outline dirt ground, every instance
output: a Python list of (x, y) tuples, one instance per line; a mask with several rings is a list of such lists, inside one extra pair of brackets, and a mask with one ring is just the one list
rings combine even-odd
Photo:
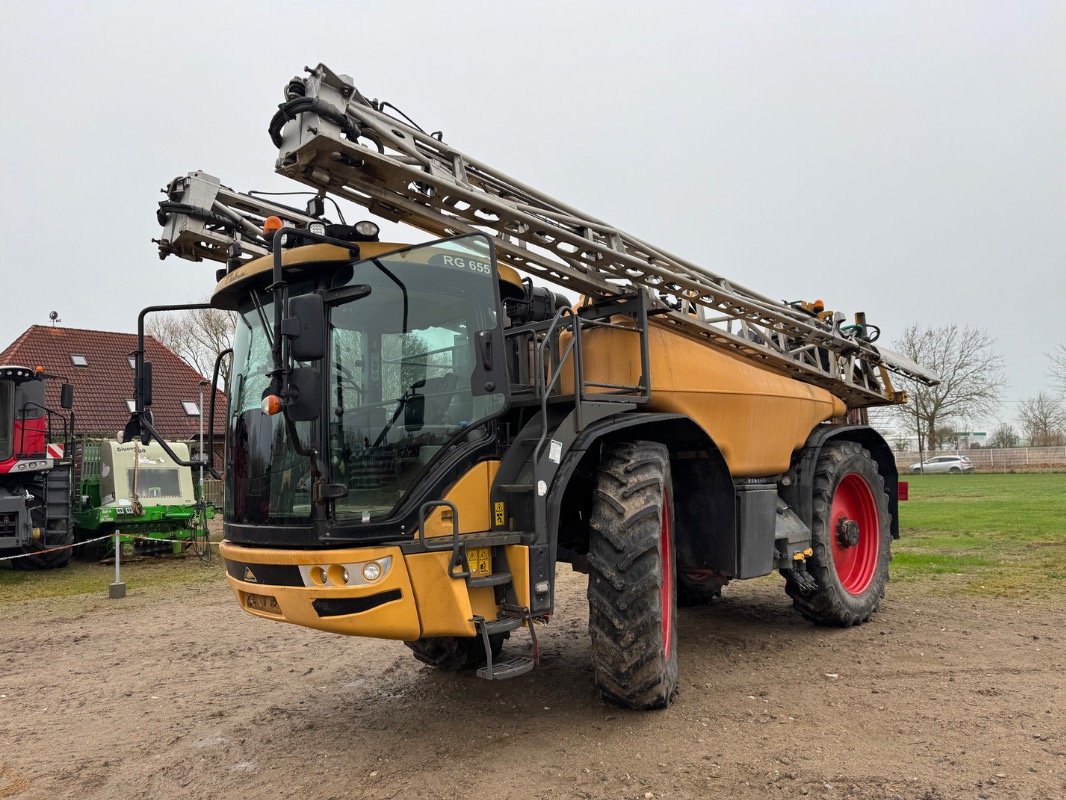
[[(933, 586), (893, 585), (882, 610), (869, 625), (850, 630), (815, 629), (794, 615), (778, 578), (730, 585), (720, 603), (680, 613), (681, 692), (669, 711), (648, 713), (624, 712), (601, 703), (593, 689), (588, 653), (583, 575), (563, 575), (558, 617), (540, 630), (542, 665), (524, 678), (498, 683), (440, 673), (417, 663), (400, 643), (342, 638), (253, 618), (240, 612), (220, 574), (217, 582), (174, 589), (141, 589), (116, 602), (92, 595), (13, 604), (0, 632), (0, 797), (41, 798), (656, 798), (1061, 798), (1066, 797), (1066, 636), (1062, 606), (936, 597)], [(518, 632), (507, 648), (524, 651), (529, 635)]]

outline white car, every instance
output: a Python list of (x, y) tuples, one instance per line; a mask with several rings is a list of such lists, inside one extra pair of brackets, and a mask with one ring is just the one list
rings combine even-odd
[(923, 462), (913, 464), (908, 467), (908, 472), (912, 474), (919, 473), (969, 473), (974, 471), (974, 467), (969, 457), (954, 455), (932, 457)]

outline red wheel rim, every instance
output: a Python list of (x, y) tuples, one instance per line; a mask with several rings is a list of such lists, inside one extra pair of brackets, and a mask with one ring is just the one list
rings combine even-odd
[(671, 523), (669, 511), (669, 494), (664, 492), (660, 541), (660, 547), (662, 567), (661, 601), (662, 635), (664, 654), (669, 658), (672, 634), (673, 566), (671, 539)]
[[(834, 568), (842, 586), (850, 594), (859, 595), (869, 587), (876, 573), (880, 547), (880, 522), (873, 494), (866, 480), (857, 473), (847, 473), (838, 484), (832, 500), (830, 530)], [(858, 524), (858, 541), (849, 545), (840, 534), (842, 522), (845, 526), (849, 520)]]

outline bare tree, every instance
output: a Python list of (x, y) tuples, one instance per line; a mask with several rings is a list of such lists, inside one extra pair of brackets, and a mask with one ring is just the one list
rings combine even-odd
[(1031, 446), (1060, 446), (1066, 438), (1066, 409), (1061, 401), (1047, 393), (1042, 392), (1035, 397), (1024, 400), (1019, 405), (1019, 418), (1024, 432)]
[(949, 422), (941, 425), (938, 425), (935, 432), (936, 436), (936, 443), (943, 445), (950, 445), (950, 447), (957, 450), (959, 447), (959, 437), (955, 426)]
[(916, 325), (909, 326), (894, 343), (895, 348), (913, 360), (937, 373), (941, 382), (933, 387), (911, 383), (908, 388), (912, 404), (898, 408), (901, 419), (925, 438), (925, 448), (935, 450), (941, 430), (954, 419), (980, 417), (992, 413), (998, 405), (1000, 395), (1005, 385), (1002, 357), (994, 351), (994, 341), (985, 331), (953, 325), (921, 328)]
[[(188, 363), (206, 378), (211, 378), (218, 354), (231, 346), (235, 323), (235, 315), (231, 312), (211, 308), (157, 314), (147, 318), (146, 331)], [(230, 362), (228, 358), (223, 360), (219, 370), (223, 391), (228, 393)]]
[(1066, 342), (1061, 342), (1047, 356), (1050, 362), (1050, 373), (1055, 385), (1062, 393), (1066, 394)]
[(1001, 423), (992, 434), (988, 442), (989, 447), (998, 448), (1009, 448), (1017, 446), (1020, 437), (1015, 427), (1008, 423)]

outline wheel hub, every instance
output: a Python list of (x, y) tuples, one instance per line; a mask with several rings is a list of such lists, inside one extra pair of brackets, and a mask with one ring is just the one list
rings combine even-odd
[(859, 541), (859, 525), (857, 521), (844, 517), (839, 520), (837, 527), (837, 539), (841, 546), (845, 548), (855, 546)]

